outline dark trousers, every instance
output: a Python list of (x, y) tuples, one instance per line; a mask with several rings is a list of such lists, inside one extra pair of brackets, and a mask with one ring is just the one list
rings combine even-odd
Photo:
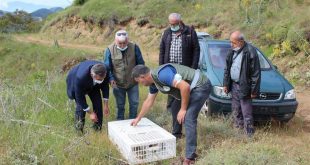
[(246, 132), (246, 133), (250, 135), (254, 133), (253, 123), (252, 106), (252, 99), (250, 98), (240, 98), (240, 88), (239, 84), (235, 83), (233, 83), (232, 86), (232, 110), (234, 121), (235, 128), (236, 127), (240, 129), (244, 129)]
[[(102, 126), (103, 116), (102, 107), (102, 103), (100, 90), (99, 88), (97, 89), (93, 89), (88, 95), (90, 98), (93, 106), (93, 110), (96, 114), (98, 119), (98, 122), (94, 123), (93, 127), (97, 130), (100, 130)], [(76, 103), (75, 120), (75, 128), (78, 130), (84, 131), (83, 130), (85, 122), (85, 117), (86, 113), (79, 104)]]

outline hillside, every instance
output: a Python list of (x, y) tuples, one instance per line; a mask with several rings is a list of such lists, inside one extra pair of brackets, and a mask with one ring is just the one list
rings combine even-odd
[(31, 13), (31, 16), (34, 17), (38, 17), (45, 18), (49, 15), (63, 10), (63, 8), (59, 7), (54, 7), (56, 8), (47, 9), (45, 8), (39, 9)]
[[(56, 38), (65, 42), (84, 43), (99, 45), (103, 45), (103, 49), (113, 41), (114, 32), (119, 29), (123, 28), (129, 31), (131, 39), (141, 45), (143, 49), (147, 49), (149, 54), (158, 52), (159, 40), (164, 29), (168, 25), (167, 20), (167, 16), (172, 12), (178, 12), (182, 14), (183, 21), (188, 25), (192, 25), (199, 31), (205, 31), (211, 34), (216, 38), (227, 39), (232, 31), (236, 29), (242, 30), (246, 35), (248, 41), (252, 42), (261, 48), (275, 63), (284, 74), (295, 83), (310, 86), (307, 81), (310, 80), (310, 67), (302, 68), (302, 70), (308, 74), (299, 74), (294, 68), (303, 65), (309, 66), (310, 43), (310, 0), (279, 1), (277, 0), (269, 1), (263, 0), (259, 1), (239, 0), (228, 1), (222, 0), (217, 1), (209, 0), (196, 0), (192, 1), (184, 0), (170, 0), (164, 1), (160, 0), (144, 1), (107, 0), (103, 1), (97, 0), (89, 0), (85, 1), (75, 1), (80, 3), (72, 6), (61, 12), (55, 15), (48, 17), (47, 21), (42, 30), (44, 35), (43, 38)], [(294, 58), (296, 56), (301, 59), (298, 65), (293, 62), (288, 69), (284, 64), (290, 62), (282, 57)]]

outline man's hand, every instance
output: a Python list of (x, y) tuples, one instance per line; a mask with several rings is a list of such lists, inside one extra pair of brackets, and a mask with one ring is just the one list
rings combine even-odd
[(253, 99), (257, 97), (257, 94), (251, 94), (251, 99)]
[(93, 121), (91, 122), (98, 122), (98, 119), (96, 113), (92, 112), (89, 114), (91, 120)]
[(104, 114), (107, 118), (108, 117), (110, 112), (109, 111), (109, 107), (104, 107)]
[(116, 81), (115, 80), (111, 80), (110, 83), (111, 87), (113, 88), (117, 88)]
[(138, 117), (136, 118), (131, 122), (131, 126), (136, 126), (141, 119)]
[(226, 94), (228, 94), (228, 89), (225, 85), (223, 88), (223, 89)]
[(177, 119), (179, 123), (180, 124), (184, 123), (186, 112), (186, 110), (184, 109), (180, 109), (179, 113), (178, 111)]

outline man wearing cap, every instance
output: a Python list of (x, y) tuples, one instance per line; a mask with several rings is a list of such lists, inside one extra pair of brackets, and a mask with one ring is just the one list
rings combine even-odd
[(209, 95), (211, 88), (210, 82), (199, 70), (195, 70), (186, 66), (175, 64), (168, 63), (160, 66), (152, 71), (147, 67), (143, 65), (138, 65), (132, 70), (132, 75), (137, 82), (145, 86), (149, 86), (149, 93), (141, 108), (141, 110), (137, 118), (132, 121), (131, 125), (136, 126), (141, 119), (150, 109), (154, 103), (156, 97), (158, 92), (159, 91), (165, 94), (169, 94), (182, 103), (180, 104), (174, 104), (172, 108), (178, 109), (177, 114), (175, 120), (180, 124), (184, 123), (185, 127), (186, 137), (186, 158), (182, 164), (193, 164), (197, 156), (196, 152), (197, 144), (197, 119), (201, 108), (205, 102)]
[[(194, 69), (198, 69), (198, 64), (200, 53), (200, 49), (197, 35), (195, 29), (186, 25), (182, 21), (180, 13), (171, 13), (168, 18), (169, 23), (170, 27), (168, 27), (164, 32), (160, 43), (159, 66), (167, 63), (174, 63), (183, 65)], [(173, 104), (180, 104), (180, 102), (172, 97), (168, 95), (167, 104), (167, 109), (173, 115), (177, 113), (172, 111), (175, 109), (172, 109)], [(180, 138), (182, 135), (182, 125), (175, 121), (172, 122), (176, 125), (173, 125), (173, 133), (176, 137)]]
[[(74, 99), (76, 104), (75, 119), (75, 126), (76, 130), (83, 132), (84, 125), (86, 112), (88, 113), (93, 123), (93, 127), (96, 131), (101, 130), (103, 117), (102, 106), (101, 91), (104, 102), (104, 111), (105, 115), (109, 114), (108, 100), (109, 96), (109, 82), (107, 77), (106, 79), (107, 70), (103, 63), (96, 61), (91, 60), (87, 60), (82, 62), (74, 67), (70, 70), (67, 76), (66, 82), (67, 86), (67, 94), (70, 99)], [(93, 110), (88, 106), (85, 95), (89, 96), (93, 106)]]
[(126, 92), (128, 96), (129, 106), (129, 118), (132, 119), (137, 116), (137, 110), (139, 103), (139, 89), (137, 84), (131, 76), (132, 69), (137, 65), (141, 64), (144, 65), (144, 61), (139, 46), (129, 41), (128, 37), (128, 33), (124, 30), (118, 30), (115, 35), (115, 40), (113, 44), (109, 45), (105, 52), (104, 62), (110, 69), (110, 83), (113, 88), (113, 94), (114, 94), (117, 106), (117, 120), (123, 120), (125, 117), (124, 112), (125, 114), (125, 110)]

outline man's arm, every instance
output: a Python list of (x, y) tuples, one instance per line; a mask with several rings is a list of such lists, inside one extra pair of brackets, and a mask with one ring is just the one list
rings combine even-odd
[(104, 113), (106, 116), (109, 115), (109, 108), (108, 104), (109, 96), (109, 69), (107, 69), (107, 73), (106, 77), (102, 83), (101, 85), (100, 83), (100, 87), (102, 94), (104, 105), (103, 104), (104, 108), (103, 106)]
[(136, 61), (136, 65), (140, 65), (138, 64), (144, 65), (145, 63), (140, 49), (137, 44), (136, 46), (135, 44), (135, 49)]
[(104, 64), (108, 67), (108, 71), (109, 77), (108, 77), (110, 81), (115, 80), (113, 73), (112, 74), (113, 67), (111, 55), (111, 53), (108, 47), (105, 51), (104, 56)]
[(251, 75), (250, 79), (251, 85), (251, 98), (255, 98), (258, 94), (260, 89), (260, 83), (261, 77), (260, 64), (258, 55), (256, 51), (256, 50), (251, 49), (253, 50), (249, 51), (251, 52), (251, 57), (252, 55), (250, 67), (251, 67)]
[(150, 110), (154, 103), (155, 99), (157, 95), (157, 93), (152, 94), (150, 93), (149, 93), (145, 101), (143, 102), (140, 113), (138, 115), (131, 123), (132, 126), (136, 126), (143, 116)]
[(198, 37), (194, 29), (192, 29), (192, 43), (193, 55), (193, 59), (192, 68), (197, 69), (198, 67), (199, 60), (200, 56), (200, 48), (199, 44)]
[(166, 36), (165, 32), (164, 32), (161, 39), (160, 46), (159, 61), (159, 65), (165, 64), (164, 63), (165, 49), (165, 38), (166, 40), (165, 36)]
[(228, 87), (230, 79), (230, 69), (231, 68), (227, 67), (231, 65), (229, 64), (231, 52), (229, 52), (226, 58), (226, 65), (224, 70), (224, 74), (223, 81), (224, 92), (227, 94), (229, 93), (229, 89), (228, 88), (230, 87)]
[(190, 86), (186, 81), (182, 80), (178, 82), (179, 81), (175, 80), (173, 82), (174, 87), (180, 90), (181, 98), (181, 107), (177, 117), (177, 119), (180, 124), (184, 122), (186, 112), (188, 107), (190, 95)]

